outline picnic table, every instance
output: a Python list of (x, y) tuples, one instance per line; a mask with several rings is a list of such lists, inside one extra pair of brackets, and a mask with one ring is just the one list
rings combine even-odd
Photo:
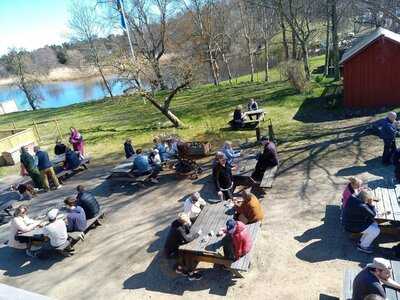
[(400, 221), (400, 208), (399, 204), (400, 190), (400, 185), (392, 186), (386, 183), (386, 184), (380, 186), (368, 184), (369, 188), (371, 188), (374, 198), (378, 200), (378, 201), (374, 203), (377, 210), (377, 215), (375, 219), (380, 223), (388, 222), (393, 221)]
[[(347, 269), (344, 276), (342, 294), (340, 300), (351, 300), (352, 298), (353, 286), (353, 282), (356, 276), (361, 270), (361, 268), (357, 268), (353, 269)], [(390, 261), (392, 269), (391, 272), (392, 277), (395, 281), (400, 282), (400, 262), (392, 260)], [(400, 300), (400, 292), (394, 289), (384, 286), (385, 291), (387, 300)]]
[(18, 288), (17, 288), (7, 285), (0, 283), (0, 299), (15, 300), (21, 300), (25, 299), (34, 300), (51, 300), (51, 298), (44, 296)]
[(4, 211), (7, 215), (12, 216), (10, 212), (10, 211), (12, 207), (13, 203), (20, 200), (20, 196), (18, 192), (14, 191), (7, 191), (9, 192), (1, 193), (0, 196), (0, 211)]
[(186, 256), (187, 259), (193, 260), (198, 262), (202, 261), (222, 265), (228, 268), (237, 276), (242, 277), (240, 273), (242, 271), (248, 271), (250, 265), (251, 255), (255, 246), (255, 242), (260, 229), (260, 222), (246, 225), (250, 233), (253, 244), (251, 251), (246, 255), (236, 261), (233, 261), (225, 258), (222, 254), (222, 238), (224, 237), (217, 236), (218, 231), (226, 227), (226, 223), (228, 219), (232, 219), (234, 215), (234, 209), (223, 202), (207, 205), (202, 211), (191, 228), (191, 231), (197, 232), (201, 229), (203, 234), (198, 238), (189, 243), (183, 245), (179, 248), (180, 254)]
[(255, 110), (250, 110), (243, 113), (244, 116), (246, 117), (246, 115), (249, 119), (254, 116), (255, 116), (257, 120), (264, 120), (265, 114), (264, 110), (262, 109), (259, 109)]

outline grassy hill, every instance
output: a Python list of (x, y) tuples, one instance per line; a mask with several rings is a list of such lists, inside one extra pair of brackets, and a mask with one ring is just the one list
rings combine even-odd
[[(295, 120), (294, 117), (302, 110), (300, 115), (311, 114), (321, 109), (320, 104), (309, 99), (318, 99), (326, 88), (332, 83), (328, 79), (318, 83), (313, 80), (311, 92), (304, 94), (297, 94), (287, 82), (279, 81), (279, 71), (274, 68), (271, 72), (271, 82), (267, 83), (262, 81), (251, 83), (248, 76), (238, 77), (231, 86), (227, 81), (218, 86), (208, 85), (199, 86), (182, 92), (177, 95), (172, 104), (172, 109), (188, 128), (178, 130), (171, 127), (167, 120), (149, 103), (131, 96), (118, 97), (114, 101), (108, 100), (83, 103), (60, 108), (21, 112), (0, 116), (0, 129), (10, 128), (13, 121), (19, 129), (26, 127), (34, 121), (39, 122), (45, 120), (58, 119), (65, 141), (67, 139), (70, 126), (80, 129), (86, 141), (87, 151), (101, 163), (122, 157), (123, 153), (122, 144), (127, 137), (132, 137), (135, 146), (149, 147), (153, 136), (165, 133), (174, 133), (186, 139), (221, 141), (226, 139), (239, 140), (254, 137), (254, 131), (233, 131), (227, 130), (227, 123), (230, 119), (235, 106), (239, 104), (246, 104), (249, 98), (254, 97), (267, 113), (267, 118), (271, 118), (276, 133), (281, 141), (294, 140), (319, 128), (309, 126), (302, 120)], [(44, 136), (42, 143), (46, 146), (53, 146), (57, 133), (55, 126), (50, 123), (46, 125), (39, 125), (39, 132)], [(311, 64), (312, 70), (324, 63), (324, 56), (311, 58)], [(307, 98), (310, 105), (303, 107)], [(5, 172), (6, 168), (0, 168), (0, 174)], [(263, 78), (262, 71), (257, 78)], [(262, 126), (267, 127), (267, 122)]]

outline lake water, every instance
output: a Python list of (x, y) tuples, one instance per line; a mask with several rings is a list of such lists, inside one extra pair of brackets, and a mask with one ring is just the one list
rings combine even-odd
[[(43, 100), (39, 105), (40, 108), (52, 108), (65, 106), (76, 103), (79, 103), (92, 100), (99, 100), (104, 98), (106, 94), (99, 79), (84, 79), (86, 80), (67, 81), (63, 81), (51, 83), (47, 83), (41, 86), (40, 91)], [(30, 109), (30, 107), (27, 103), (25, 95), (20, 90), (15, 87), (9, 86), (0, 86), (0, 102), (7, 100), (14, 99), (19, 109), (22, 110)], [(123, 94), (125, 87), (121, 82), (117, 82), (112, 85), (113, 94), (117, 96)]]

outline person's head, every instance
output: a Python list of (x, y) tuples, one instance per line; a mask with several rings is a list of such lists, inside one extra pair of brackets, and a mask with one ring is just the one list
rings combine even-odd
[(379, 295), (375, 294), (370, 294), (366, 296), (365, 296), (363, 300), (385, 300), (384, 298)]
[(391, 275), (391, 266), (389, 261), (383, 258), (374, 258), (373, 262), (368, 264), (367, 265), (366, 267), (377, 277), (382, 280), (385, 281), (389, 279)]
[(196, 203), (200, 198), (200, 196), (199, 192), (195, 192), (191, 194), (190, 198), (192, 203)]
[(353, 189), (359, 189), (362, 185), (362, 180), (356, 177), (353, 176), (349, 178), (349, 181)]
[(20, 150), (21, 150), (21, 153), (27, 153), (28, 151), (27, 147), (26, 146), (22, 146)]
[(232, 142), (228, 141), (225, 141), (224, 146), (225, 149), (231, 149), (232, 147)]
[(265, 136), (262, 136), (260, 140), (261, 144), (264, 145), (268, 144), (269, 142), (269, 138)]
[(86, 191), (85, 190), (83, 185), (78, 185), (77, 188), (76, 188), (79, 193)]
[(40, 149), (40, 147), (38, 146), (34, 146), (34, 152), (37, 153)]
[(77, 201), (75, 197), (67, 197), (64, 201), (64, 203), (68, 209), (70, 209), (76, 206), (76, 203)]
[(132, 142), (132, 141), (129, 137), (127, 140), (126, 138), (126, 143), (129, 144), (133, 143)]
[(60, 140), (59, 137), (56, 141), (56, 145), (58, 145), (62, 144), (61, 138)]
[(245, 190), (244, 189), (241, 193), (241, 196), (245, 202), (249, 202), (252, 198), (254, 195), (251, 193)]
[(185, 213), (182, 213), (178, 214), (178, 220), (181, 224), (186, 225), (186, 224), (190, 225), (191, 223), (189, 215)]
[(14, 212), (14, 217), (22, 217), (26, 215), (28, 211), (28, 210), (27, 206), (23, 205), (21, 205), (17, 207)]
[(397, 117), (397, 113), (393, 111), (392, 111), (387, 114), (387, 118), (392, 122), (393, 122), (395, 121)]
[(73, 127), (70, 127), (70, 132), (73, 133), (77, 130)]
[(226, 230), (231, 234), (235, 232), (236, 226), (236, 221), (232, 219), (229, 219), (226, 223)]
[(51, 209), (50, 209), (47, 214), (47, 219), (48, 217), (49, 222), (54, 222), (56, 220), (59, 210), (55, 208)]
[(255, 102), (254, 98), (251, 98), (250, 101), (250, 103), (254, 103)]
[(153, 143), (156, 144), (160, 143), (160, 139), (157, 137), (156, 137), (153, 139)]
[(216, 160), (219, 161), (217, 162), (224, 166), (226, 163), (226, 157), (224, 153), (222, 152), (217, 152), (216, 156)]
[(366, 203), (371, 202), (373, 198), (371, 192), (366, 190), (364, 190), (360, 192), (359, 197), (364, 203)]
[(241, 112), (242, 108), (242, 105), (238, 105), (236, 108), (236, 110), (240, 110)]
[(143, 153), (141, 152), (143, 152), (141, 148), (140, 148), (136, 150), (136, 154), (138, 155)]

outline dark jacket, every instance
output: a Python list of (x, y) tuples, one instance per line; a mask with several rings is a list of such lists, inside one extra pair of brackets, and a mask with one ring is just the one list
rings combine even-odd
[(56, 147), (55, 145), (54, 151), (55, 155), (60, 155), (66, 153), (66, 145), (64, 144), (56, 144)]
[(40, 170), (44, 170), (48, 168), (52, 167), (52, 164), (50, 160), (47, 152), (40, 150), (36, 153), (36, 155), (38, 159), (38, 169)]
[(27, 152), (22, 152), (20, 156), (20, 160), (23, 165), (28, 172), (33, 170), (36, 169), (35, 162), (35, 160), (33, 156)]
[(396, 169), (400, 168), (400, 148), (398, 148), (394, 151), (393, 156), (393, 163), (396, 168)]
[(85, 230), (87, 225), (85, 212), (84, 211), (82, 207), (78, 206), (68, 211), (67, 218), (67, 231), (69, 232), (73, 232), (77, 231), (82, 232)]
[(100, 209), (99, 203), (98, 203), (96, 199), (91, 193), (85, 191), (83, 192), (78, 193), (77, 198), (77, 205), (81, 207), (82, 207), (85, 212), (86, 218), (89, 219), (93, 218), (99, 213)]
[(126, 158), (128, 158), (134, 155), (135, 154), (135, 150), (132, 145), (133, 144), (130, 144), (126, 142), (124, 144), (124, 149)]
[(248, 105), (248, 109), (249, 111), (253, 111), (258, 110), (258, 105), (256, 101), (252, 102), (254, 103), (249, 102)]
[(217, 190), (224, 189), (224, 190), (229, 189), (232, 185), (232, 173), (231, 166), (227, 163), (226, 162), (225, 167), (218, 163), (215, 168), (215, 171), (213, 172), (215, 176), (215, 182)]
[(269, 168), (276, 166), (279, 162), (276, 147), (274, 143), (272, 142), (268, 142), (264, 147), (263, 153), (259, 156), (256, 166), (256, 169), (265, 170)]
[(346, 230), (350, 232), (358, 233), (362, 232), (368, 228), (375, 220), (374, 219), (376, 215), (376, 211), (374, 207), (370, 205), (366, 204), (361, 200), (355, 196), (351, 196), (348, 200), (346, 205), (343, 210), (343, 224)]
[(81, 165), (80, 164), (79, 154), (71, 150), (68, 150), (65, 154), (65, 163), (64, 167), (69, 170), (72, 170), (77, 168)]
[(356, 276), (353, 282), (353, 287), (352, 300), (364, 300), (367, 295), (373, 294), (381, 296), (384, 299), (386, 299), (386, 294), (384, 289), (378, 278), (373, 274), (369, 268), (365, 268)]
[(382, 120), (379, 125), (381, 126), (380, 135), (380, 136), (384, 141), (389, 142), (394, 140), (396, 135), (397, 129), (394, 123), (392, 122), (387, 118), (386, 118)]
[(172, 222), (171, 227), (168, 234), (164, 248), (167, 256), (170, 256), (177, 253), (179, 246), (188, 243), (193, 240), (197, 238), (199, 235), (198, 233), (190, 233), (190, 226), (188, 225), (184, 225), (178, 220), (176, 220)]
[(241, 110), (235, 109), (233, 116), (233, 121), (242, 121), (242, 115)]

